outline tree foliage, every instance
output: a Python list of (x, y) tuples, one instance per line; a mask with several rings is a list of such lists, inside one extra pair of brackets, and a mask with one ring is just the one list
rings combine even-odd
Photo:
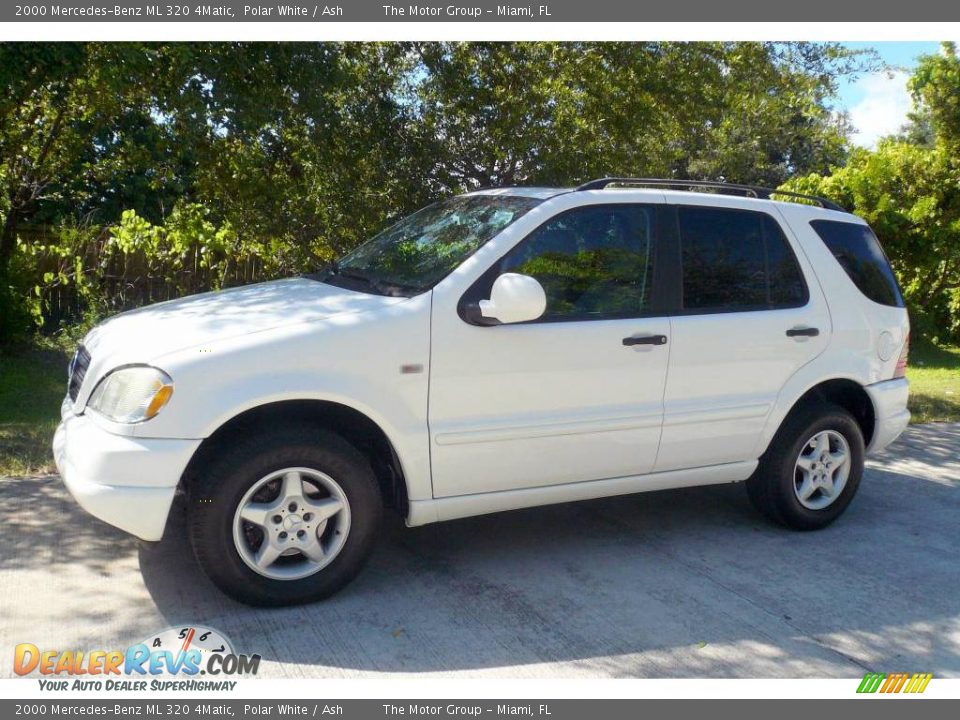
[(835, 45), (756, 43), (647, 43), (447, 43), (414, 45), (416, 64), (408, 89), (425, 145), (440, 160), (433, 174), (436, 186), (446, 189), (519, 183), (567, 184), (604, 175), (640, 175), (706, 179), (718, 177), (776, 185), (796, 173), (825, 170), (845, 157), (847, 127), (827, 107), (838, 76), (872, 67), (872, 58), (852, 54)]
[[(402, 215), (444, 195), (480, 186), (520, 183), (568, 184), (607, 174), (716, 178), (776, 185), (797, 174), (822, 173), (846, 160), (846, 126), (829, 107), (838, 76), (874, 67), (875, 58), (821, 43), (1, 43), (0, 48), (0, 291), (9, 298), (24, 291), (11, 277), (14, 261), (22, 274), (38, 226), (68, 235), (77, 227), (112, 228), (109, 252), (155, 254), (146, 264), (161, 277), (177, 276), (180, 242), (199, 243), (222, 262), (210, 282), (233, 282), (236, 258), (258, 257), (267, 276), (302, 271), (342, 253)], [(77, 280), (72, 270), (61, 281)]]
[(947, 149), (956, 153), (960, 148), (960, 62), (955, 42), (942, 43), (942, 54), (925, 56), (919, 64), (910, 81), (910, 89), (917, 104), (921, 111), (921, 116), (927, 116), (931, 131), (937, 142)]
[(798, 178), (787, 184), (787, 188), (834, 198), (868, 221), (881, 240), (903, 288), (915, 328), (929, 338), (953, 339), (960, 335), (960, 145), (960, 61), (953, 43), (944, 43), (942, 54), (923, 57), (909, 83), (916, 105), (911, 125), (899, 136), (882, 140), (875, 150), (856, 150), (847, 164), (824, 176), (814, 175)]

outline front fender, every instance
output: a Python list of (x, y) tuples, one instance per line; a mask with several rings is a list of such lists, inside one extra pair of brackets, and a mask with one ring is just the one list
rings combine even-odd
[(175, 389), (169, 404), (152, 420), (133, 427), (136, 437), (204, 439), (241, 413), (266, 404), (292, 400), (316, 400), (341, 404), (365, 415), (382, 429), (395, 449), (407, 479), (410, 498), (431, 498), (427, 404), (429, 369), (429, 294), (383, 313), (342, 319), (226, 340), (207, 347), (174, 353), (158, 359), (156, 363), (173, 378)]

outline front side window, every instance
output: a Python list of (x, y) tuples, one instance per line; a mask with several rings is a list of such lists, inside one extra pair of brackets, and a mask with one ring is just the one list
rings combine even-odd
[(777, 222), (766, 213), (720, 208), (684, 206), (677, 209), (681, 245), (683, 308), (685, 312), (725, 312), (797, 307), (804, 305), (808, 298), (807, 289), (795, 257)]
[(653, 209), (639, 205), (606, 205), (580, 208), (563, 214), (545, 223), (505, 256), (498, 270), (503, 273), (512, 272), (533, 276), (543, 285), (547, 298), (547, 307), (542, 320), (596, 319), (640, 316), (649, 307), (653, 264), (652, 245)]
[(904, 307), (904, 302), (893, 272), (876, 236), (868, 226), (855, 223), (821, 220), (817, 220), (810, 223), (813, 228), (863, 295), (876, 303), (896, 307)]
[(444, 278), (484, 244), (542, 201), (538, 198), (503, 195), (472, 195), (451, 198), (420, 210), (382, 232), (335, 263), (322, 279), (329, 283), (387, 294), (401, 294), (410, 295), (425, 291)]

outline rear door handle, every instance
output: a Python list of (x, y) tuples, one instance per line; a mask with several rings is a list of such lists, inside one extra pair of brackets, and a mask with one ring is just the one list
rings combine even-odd
[(667, 337), (664, 335), (649, 335), (645, 336), (634, 336), (623, 338), (622, 342), (624, 346), (647, 345), (663, 345), (667, 343)]
[(819, 335), (819, 329), (814, 327), (798, 327), (789, 329), (785, 332), (787, 337), (814, 337)]

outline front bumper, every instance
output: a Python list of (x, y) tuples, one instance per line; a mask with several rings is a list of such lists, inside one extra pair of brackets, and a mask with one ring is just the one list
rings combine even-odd
[(868, 453), (880, 451), (895, 440), (908, 425), (911, 415), (907, 408), (909, 389), (909, 384), (906, 378), (899, 378), (868, 385), (865, 389), (871, 400), (874, 408), (875, 426), (872, 438), (867, 448)]
[(179, 479), (201, 440), (147, 439), (115, 435), (101, 428), (89, 417), (74, 414), (65, 401), (60, 424), (53, 439), (53, 452), (57, 468), (67, 488), (81, 507), (94, 516), (144, 540), (157, 541), (161, 539)]

